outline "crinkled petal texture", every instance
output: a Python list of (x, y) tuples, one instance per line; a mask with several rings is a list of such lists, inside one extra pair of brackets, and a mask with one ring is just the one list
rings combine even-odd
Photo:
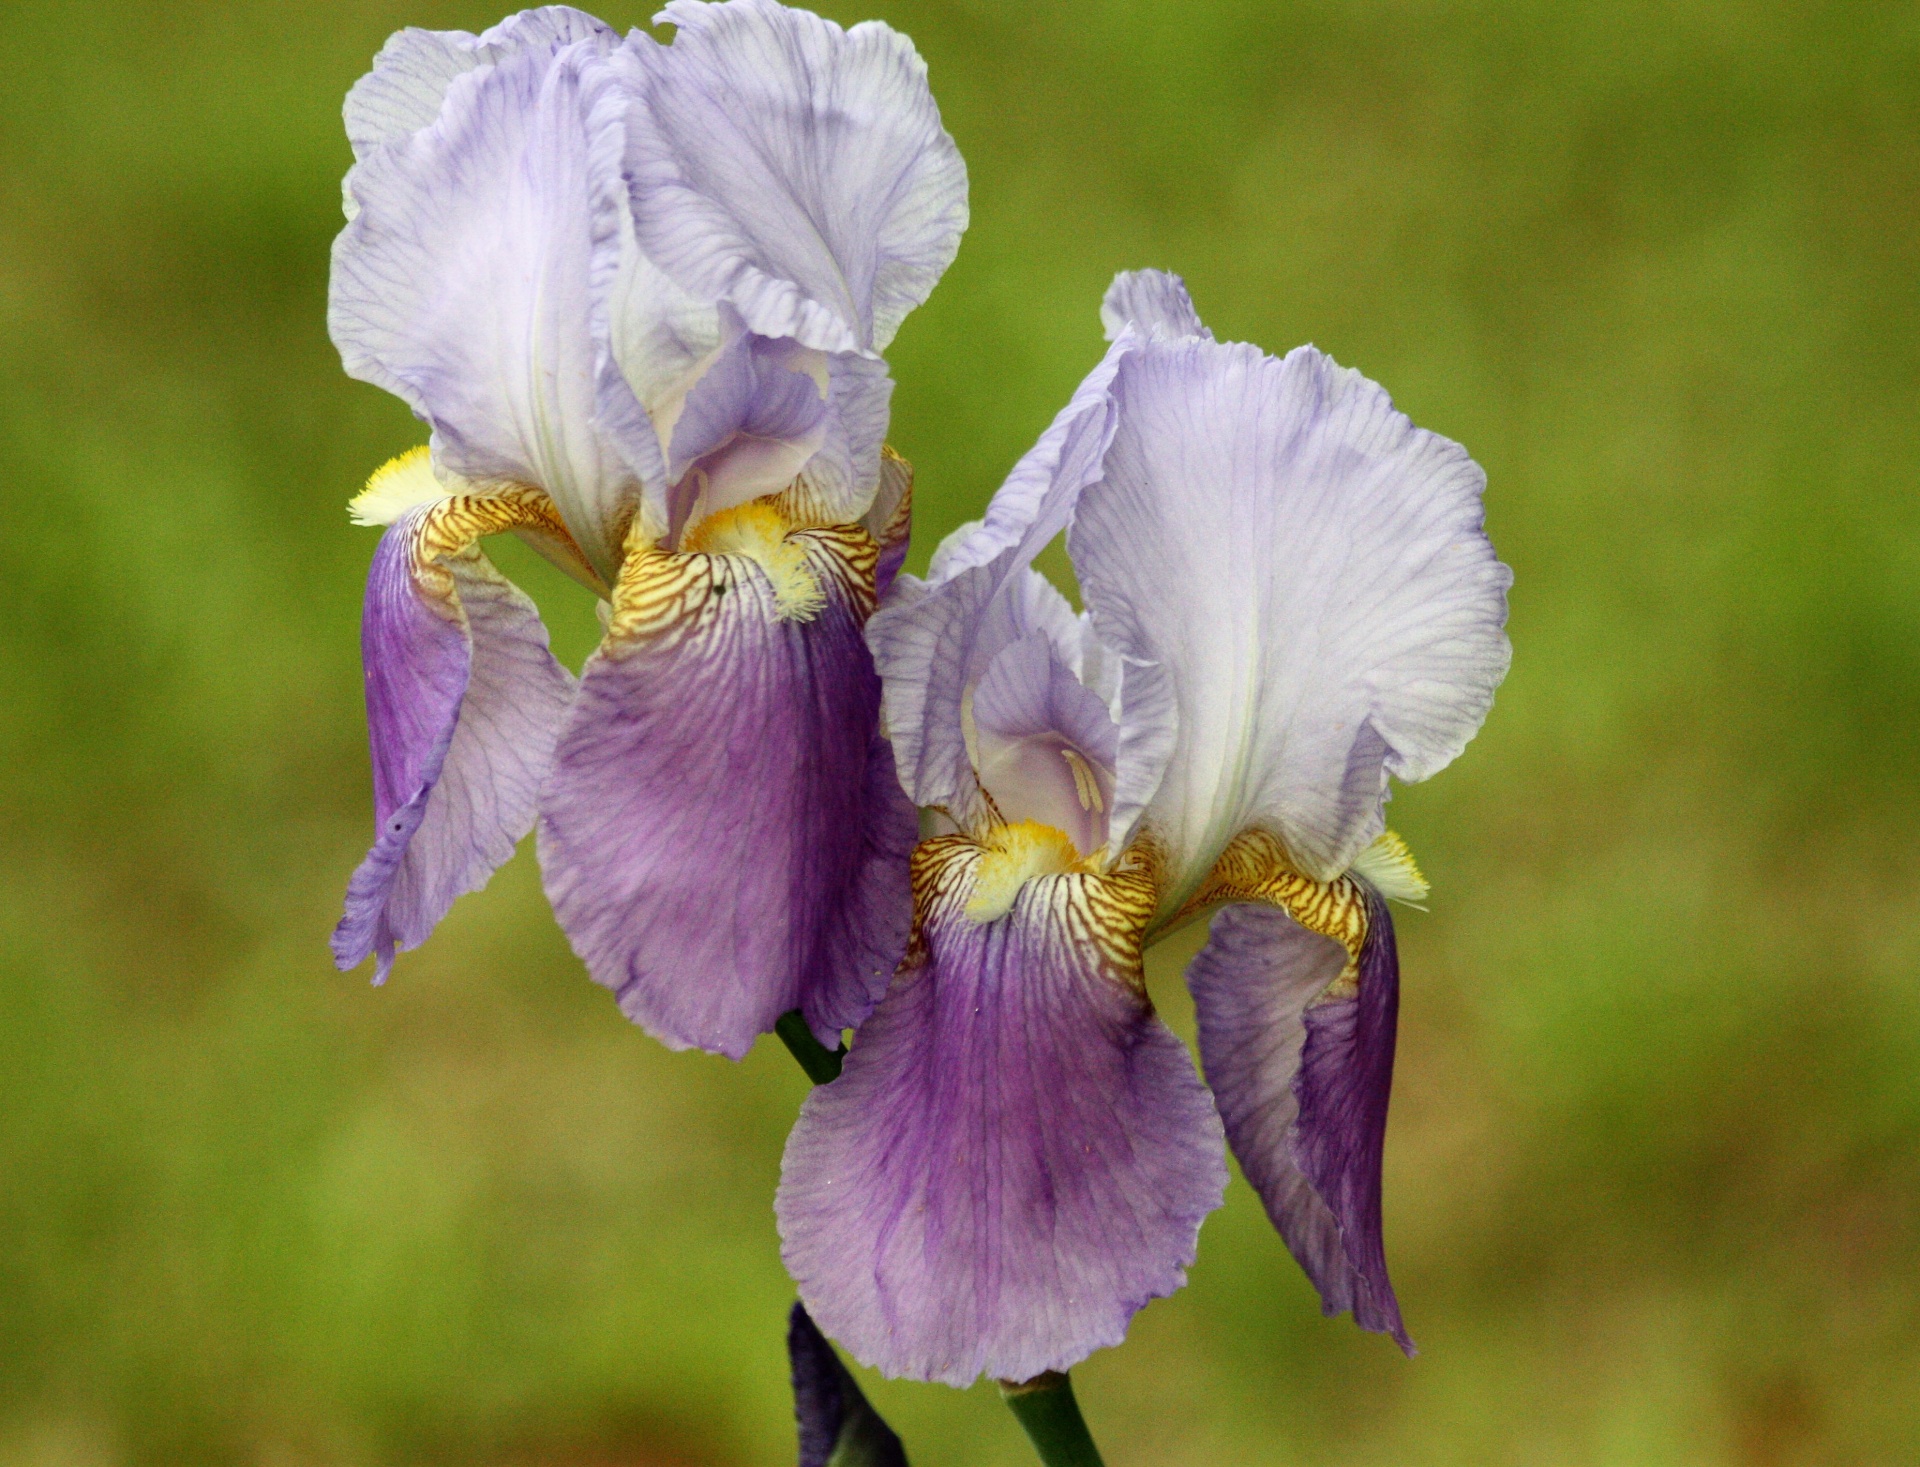
[[(1162, 913), (1177, 909), (1198, 887), (1230, 840), (1249, 828), (1276, 833), (1299, 868), (1321, 881), (1338, 877), (1382, 830), (1387, 776), (1422, 780), (1455, 757), (1482, 722), (1510, 657), (1503, 630), (1508, 573), (1482, 531), (1482, 472), (1458, 445), (1412, 426), (1376, 384), (1305, 347), (1278, 361), (1251, 347), (1190, 339), (1150, 342), (1123, 356), (1112, 385), (1118, 418), (1099, 481), (1081, 492), (1068, 546), (1099, 635), (1127, 661), (1161, 669), (1174, 709), (1172, 747), (1145, 819), (1169, 853), (1172, 869)], [(1165, 716), (1159, 705), (1145, 719), (1121, 690), (1122, 733)]]
[(534, 605), (495, 570), (474, 543), (480, 535), (513, 528), (558, 529), (544, 496), (520, 491), (496, 496), (458, 496), (409, 510), (388, 529), (375, 553), (367, 588), (362, 636), (378, 834), (372, 850), (350, 881), (346, 910), (332, 940), (336, 960), (344, 970), (376, 954), (376, 982), (385, 979), (397, 949), (418, 946), (458, 896), (481, 886), (534, 824), (538, 797), (572, 693), (573, 679), (554, 659)]
[(1345, 948), (1274, 908), (1249, 904), (1228, 907), (1215, 916), (1208, 943), (1186, 974), (1195, 999), (1203, 1063), (1235, 1154), (1284, 1240), (1319, 1292), (1328, 1315), (1350, 1310), (1363, 1328), (1386, 1333), (1413, 1353), (1386, 1268), (1381, 1217), (1381, 1164), (1394, 1053), (1399, 969), (1386, 902), (1367, 894), (1367, 936), (1358, 961), (1357, 982), (1334, 987), (1349, 960)]
[(923, 301), (953, 257), (967, 220), (965, 169), (928, 89), (924, 64), (905, 37), (876, 21), (844, 29), (815, 15), (763, 0), (673, 0), (657, 18), (678, 28), (670, 47), (635, 33), (616, 61), (639, 100), (626, 109), (625, 162), (639, 249), (682, 289), (697, 298), (729, 302), (755, 332), (831, 353), (883, 350), (906, 314)]
[(1190, 337), (1212, 340), (1212, 333), (1200, 319), (1183, 281), (1176, 275), (1156, 270), (1121, 271), (1110, 285), (1100, 308), (1103, 327), (1108, 340), (1117, 340), (1129, 327), (1143, 337), (1174, 340)]
[[(601, 346), (594, 259), (618, 248), (617, 227), (594, 200), (610, 186), (589, 144), (583, 98), (592, 72), (612, 45), (611, 33), (572, 24), (522, 27), (490, 64), (476, 65), (452, 79), (430, 124), (365, 152), (345, 183), (356, 209), (334, 246), (328, 325), (349, 373), (396, 393), (432, 426), (436, 463), (470, 481), (535, 485), (549, 492), (574, 539), (601, 577), (611, 582), (626, 518), (641, 495), (642, 470), (658, 478), (659, 444), (650, 423)], [(405, 54), (430, 52), (422, 41)]]
[(1138, 935), (1152, 902), (1146, 881), (1136, 876), (1048, 875), (1026, 883), (1010, 913), (984, 925), (965, 916), (983, 851), (963, 836), (925, 842), (914, 858), (922, 902), (918, 940), (885, 1000), (858, 1034), (840, 1079), (810, 1094), (787, 1146), (777, 1204), (786, 1263), (812, 1316), (857, 1357), (889, 1374), (965, 1386), (982, 1374), (1018, 1381), (1075, 1364), (1095, 1349), (1119, 1343), (1137, 1309), (1183, 1285), (1203, 1217), (1221, 1202), (1225, 1180), (1220, 1120), (1184, 1046), (1155, 1018), (1140, 982)]
[(432, 31), (410, 26), (393, 34), (377, 56), (372, 69), (351, 88), (343, 108), (346, 131), (357, 160), (364, 160), (374, 149), (400, 140), (435, 122), (452, 81), (476, 68), (498, 64), (526, 51), (552, 51), (583, 39), (611, 43), (618, 38), (606, 25), (584, 12), (565, 6), (544, 6), (518, 12), (478, 36), (463, 31)]
[(614, 990), (625, 1013), (671, 1047), (701, 1047), (738, 1058), (785, 1012), (797, 1007), (829, 1047), (870, 1012), (904, 950), (912, 912), (907, 862), (918, 828), (877, 725), (879, 686), (861, 631), (871, 609), (875, 543), (859, 528), (791, 532), (764, 504), (735, 510), (735, 540), (715, 535), (709, 552), (673, 554), (636, 544), (623, 566), (607, 640), (586, 667), (542, 808), (539, 849), (553, 911), (594, 978)]

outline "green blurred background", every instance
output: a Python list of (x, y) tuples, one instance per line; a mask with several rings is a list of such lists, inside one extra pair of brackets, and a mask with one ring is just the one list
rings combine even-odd
[[(957, 264), (897, 342), (895, 443), (919, 465), (919, 556), (980, 504), (1100, 352), (1096, 304), (1112, 271), (1149, 264), (1183, 272), (1216, 332), (1279, 350), (1308, 339), (1386, 384), (1419, 422), (1465, 442), (1490, 473), (1489, 525), (1514, 571), (1514, 668), (1487, 728), (1457, 766), (1392, 809), (1437, 887), (1431, 915), (1404, 917), (1405, 1024), (1387, 1170), (1390, 1257), (1421, 1358), (1327, 1320), (1239, 1180), (1205, 1231), (1193, 1282), (1076, 1374), (1111, 1464), (1888, 1464), (1920, 1460), (1920, 903), (1911, 845), (1920, 776), (1920, 15), (1911, 4), (1128, 0), (1059, 5), (855, 0), (914, 36), (972, 173), (974, 222)], [(370, 824), (355, 629), (372, 539), (342, 509), (372, 467), (422, 436), (400, 404), (343, 376), (323, 329), (329, 239), (339, 225), (340, 98), (396, 26), (484, 27), (497, 10), (443, 0), (118, 5), (9, 0), (0, 99), (0, 829), (0, 1464), (651, 1467), (791, 1461), (772, 1186), (802, 1077), (766, 1043), (741, 1066), (653, 1045), (584, 976), (546, 913), (529, 849), (376, 990), (330, 969), (324, 940)], [(875, 1383), (923, 1467), (1030, 1461), (993, 1392)], [(539, 595), (570, 661), (595, 638), (588, 601), (509, 544), (500, 558)], [(1157, 959), (1156, 994), (1191, 1032), (1176, 974), (1192, 942)]]

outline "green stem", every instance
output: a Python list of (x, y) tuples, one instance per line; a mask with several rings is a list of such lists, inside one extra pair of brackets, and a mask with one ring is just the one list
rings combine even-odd
[(1045, 1467), (1103, 1467), (1102, 1459), (1077, 1406), (1069, 1376), (1063, 1372), (1049, 1372), (1023, 1383), (1000, 1382), (1003, 1398), (1025, 1430)]
[(814, 1084), (826, 1084), (840, 1076), (845, 1051), (843, 1046), (831, 1051), (825, 1048), (812, 1033), (801, 1011), (796, 1009), (781, 1016), (776, 1022), (775, 1031)]

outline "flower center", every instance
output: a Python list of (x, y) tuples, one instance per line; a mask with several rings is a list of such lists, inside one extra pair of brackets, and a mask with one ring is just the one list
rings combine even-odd
[(1072, 871), (1080, 865), (1079, 854), (1062, 830), (1030, 819), (995, 828), (981, 841), (984, 851), (977, 868), (974, 888), (965, 907), (967, 917), (978, 924), (995, 921), (1010, 911), (1022, 886), (1032, 878)]
[(825, 606), (826, 594), (809, 564), (806, 548), (787, 537), (791, 526), (779, 509), (765, 500), (758, 500), (716, 512), (697, 523), (684, 539), (683, 551), (711, 555), (741, 555), (757, 564), (770, 582), (782, 620), (809, 621)]
[(979, 779), (1003, 819), (1010, 823), (1037, 822), (1062, 832), (1080, 857), (1092, 855), (1107, 843), (1108, 814), (1112, 801), (1113, 772), (1062, 734), (1052, 731), (1007, 738), (983, 727), (978, 733)]

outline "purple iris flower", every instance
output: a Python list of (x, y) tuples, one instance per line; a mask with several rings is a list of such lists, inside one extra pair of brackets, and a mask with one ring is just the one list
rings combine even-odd
[[(677, 27), (670, 45), (557, 6), (518, 13), (483, 35), (405, 30), (392, 38), (345, 104), (356, 162), (345, 181), (347, 224), (334, 249), (329, 325), (349, 373), (395, 392), (432, 428), (431, 443), (376, 473), (354, 514), (386, 529), (370, 571), (363, 632), (378, 840), (353, 878), (333, 949), (342, 968), (419, 945), (458, 895), (481, 886), (537, 821), (546, 890), (575, 950), (631, 1017), (669, 1045), (739, 1055), (794, 1007), (828, 1045), (870, 1011), (904, 949), (912, 913), (906, 865), (917, 827), (878, 725), (879, 684), (862, 629), (905, 553), (911, 470), (884, 447), (891, 383), (880, 353), (951, 262), (966, 222), (966, 175), (908, 40), (877, 22), (849, 29), (767, 0), (673, 0), (657, 19)], [(606, 638), (576, 681), (554, 661), (535, 608), (478, 549), (483, 535), (515, 532), (605, 601)]]
[[(1482, 530), (1483, 473), (1458, 445), (1412, 426), (1376, 384), (1305, 347), (1281, 359), (1211, 338), (1176, 277), (1143, 271), (1117, 278), (1103, 309), (1112, 349), (975, 523), (941, 546), (925, 583), (903, 576), (870, 626), (900, 776), (936, 829), (914, 852), (915, 926), (907, 958), (847, 1055), (842, 1078), (811, 1093), (788, 1145), (778, 1203), (785, 1257), (809, 1312), (859, 1358), (891, 1374), (965, 1385), (981, 1374), (1024, 1381), (1120, 1341), (1137, 1309), (1183, 1284), (1202, 1220), (1223, 1198), (1225, 1139), (1327, 1306), (1411, 1348), (1385, 1266), (1380, 1217), (1381, 1156), (1393, 1056), (1399, 974), (1386, 898), (1419, 899), (1426, 885), (1383, 819), (1388, 779), (1423, 780), (1457, 756), (1484, 719), (1507, 665), (1504, 568)], [(1207, 1082), (1150, 1006), (1142, 980), (1143, 949), (1174, 926), (1216, 911), (1208, 944), (1189, 970)], [(1078, 616), (1030, 563), (1063, 530), (1087, 610)]]

